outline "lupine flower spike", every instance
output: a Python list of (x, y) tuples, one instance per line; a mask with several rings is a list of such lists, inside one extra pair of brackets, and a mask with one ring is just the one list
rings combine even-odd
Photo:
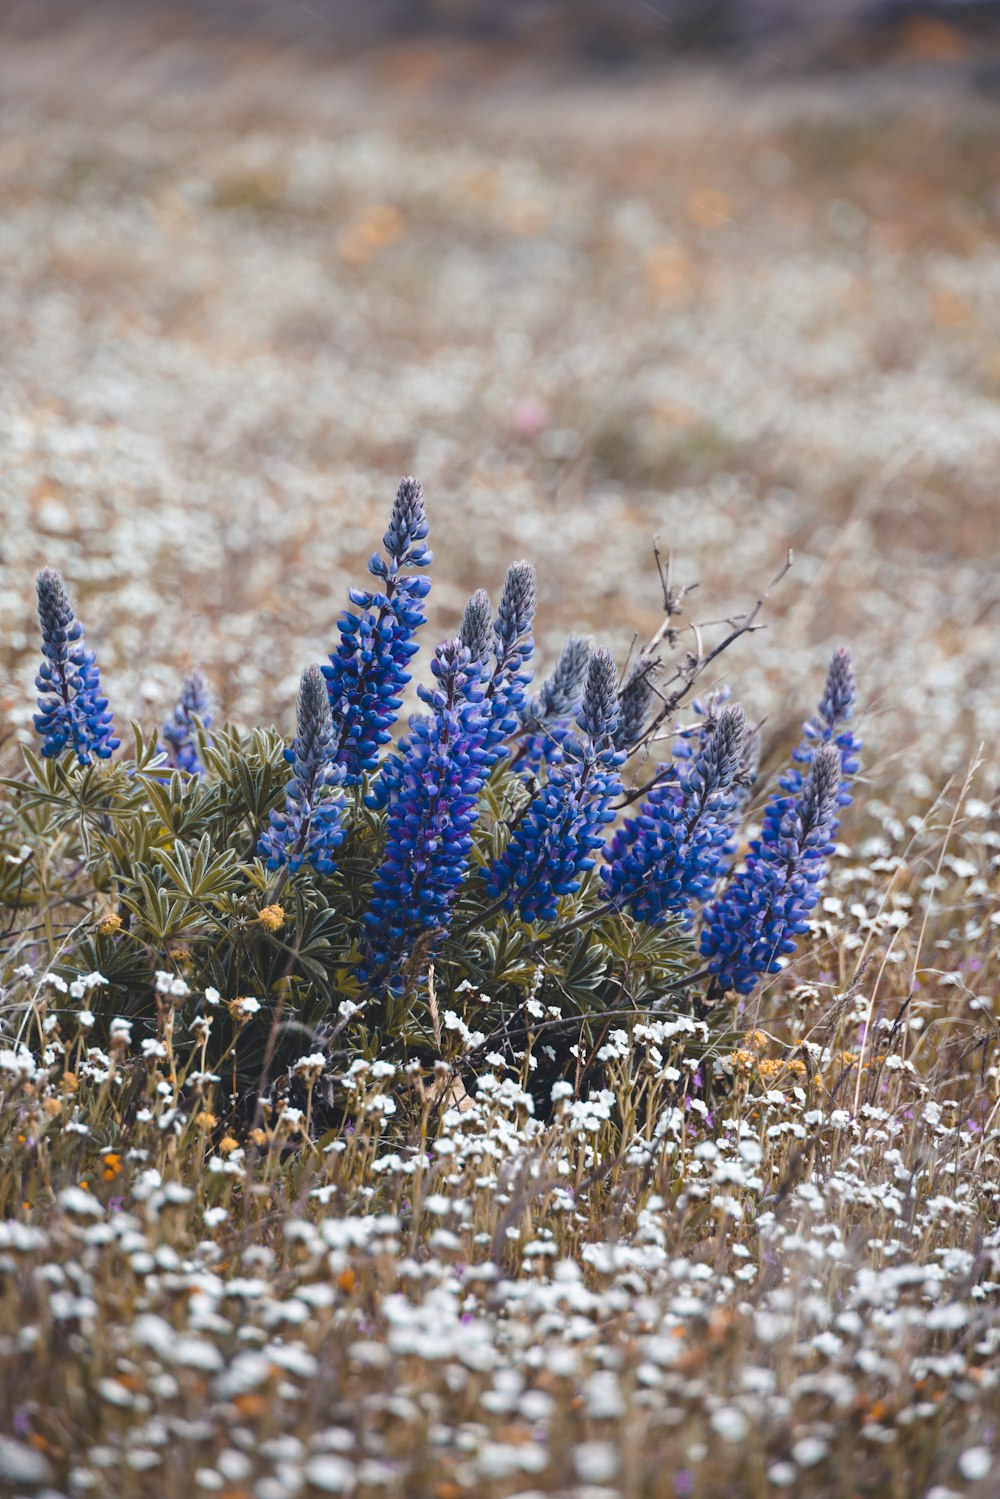
[(525, 689), (532, 676), (525, 669), (533, 651), (531, 629), (536, 603), (534, 570), (528, 562), (513, 562), (507, 572), (497, 616), (493, 626), (494, 667), (491, 675), (484, 685), (485, 697), (489, 705), (486, 744), (491, 766), (508, 753), (503, 741), (516, 729), (525, 698)]
[(417, 690), (432, 712), (413, 716), (410, 729), (381, 780), (381, 794), (392, 797), (387, 819), (385, 856), (377, 874), (370, 909), (364, 919), (367, 932), (366, 978), (373, 982), (384, 979), (393, 990), (402, 988), (405, 968), (418, 948), (429, 957), (432, 944), (449, 927), (452, 905), (467, 874), (472, 828), (478, 816), (477, 800), (489, 768), (484, 744), (488, 714), (479, 666), (460, 637), (440, 644), (432, 664), (435, 686)]
[(589, 638), (571, 634), (565, 642), (554, 670), (543, 682), (538, 692), (526, 706), (522, 716), (524, 721), (541, 726), (580, 711), (581, 697), (591, 656), (591, 646)]
[(761, 735), (759, 727), (748, 728), (745, 739), (733, 792), (733, 810), (736, 821), (750, 801), (759, 773), (761, 754)]
[(700, 949), (714, 978), (714, 992), (749, 993), (761, 975), (780, 971), (782, 958), (794, 951), (797, 937), (808, 931), (808, 916), (816, 904), (831, 848), (830, 838), (835, 825), (841, 777), (839, 751), (833, 744), (818, 749), (798, 797), (792, 799), (777, 828), (770, 819), (760, 841), (752, 847), (744, 866), (736, 873), (718, 901), (706, 911)]
[(643, 654), (638, 657), (629, 671), (621, 690), (621, 716), (615, 740), (617, 749), (630, 751), (638, 744), (645, 728), (650, 703), (653, 695), (652, 676), (656, 666), (655, 657)]
[(470, 598), (465, 609), (459, 635), (462, 645), (468, 649), (472, 660), (484, 669), (491, 655), (493, 639), (493, 612), (490, 597), (485, 589), (479, 589)]
[(405, 667), (418, 649), (414, 636), (424, 620), (423, 602), (431, 586), (428, 578), (406, 575), (404, 569), (426, 567), (433, 558), (425, 543), (428, 532), (421, 483), (410, 477), (400, 482), (384, 541), (385, 556), (374, 554), (367, 568), (381, 585), (374, 590), (351, 589), (350, 600), (361, 612), (344, 611), (338, 622), (340, 645), (322, 670), (326, 678), (335, 733), (334, 757), (345, 767), (345, 785), (359, 784), (365, 773), (377, 770), (379, 748), (390, 741), (389, 731), (402, 704), (401, 693), (411, 678)]
[[(679, 772), (682, 762), (693, 760), (700, 749), (704, 748), (730, 695), (729, 687), (723, 686), (712, 692), (706, 699), (693, 701), (692, 706), (702, 721), (697, 727), (683, 732), (674, 745), (673, 756)], [(750, 800), (759, 774), (761, 750), (761, 737), (759, 727), (748, 727), (744, 740), (739, 765), (732, 789), (732, 804), (727, 820), (735, 834), (742, 815)]]
[(852, 653), (847, 647), (839, 647), (831, 658), (824, 691), (815, 716), (804, 724), (802, 741), (792, 754), (793, 765), (777, 780), (784, 795), (774, 797), (763, 814), (765, 829), (769, 823), (778, 826), (791, 801), (803, 786), (804, 776), (800, 768), (811, 764), (819, 746), (831, 743), (837, 748), (840, 760), (841, 784), (837, 802), (842, 809), (853, 801), (847, 782), (857, 773), (862, 742), (848, 727), (854, 709), (856, 692)]
[(724, 707), (696, 758), (681, 775), (679, 782), (655, 786), (642, 805), (637, 818), (629, 819), (617, 833), (606, 854), (610, 864), (601, 872), (607, 895), (617, 905), (627, 904), (635, 916), (654, 925), (673, 913), (690, 922), (693, 905), (702, 903), (710, 896), (728, 855), (732, 852), (730, 816), (747, 733), (744, 715), (740, 706)]
[(591, 658), (582, 707), (577, 722), (582, 737), (566, 738), (564, 762), (552, 767), (544, 785), (536, 793), (517, 822), (507, 848), (488, 873), (487, 884), (492, 894), (503, 899), (506, 910), (517, 908), (524, 921), (551, 921), (557, 918), (559, 898), (579, 892), (583, 875), (595, 867), (595, 853), (604, 843), (603, 829), (615, 818), (609, 804), (621, 790), (619, 768), (626, 756), (613, 745), (619, 717), (616, 667), (611, 652), (599, 648)]
[(293, 765), (293, 774), (287, 788), (284, 812), (271, 811), (270, 826), (259, 841), (258, 852), (272, 871), (284, 867), (292, 874), (306, 863), (323, 875), (336, 871), (334, 855), (345, 835), (343, 823), (344, 796), (342, 786), (345, 771), (334, 759), (334, 739), (326, 686), (321, 667), (311, 666), (303, 673), (298, 697), (296, 737), (286, 756)]
[(200, 673), (194, 672), (185, 679), (178, 701), (171, 715), (163, 725), (158, 750), (167, 756), (168, 766), (195, 775), (203, 775), (204, 768), (199, 757), (195, 734), (195, 719), (199, 721), (205, 730), (211, 726), (211, 702), (206, 684)]
[(70, 747), (81, 765), (90, 765), (92, 756), (106, 760), (121, 743), (113, 734), (113, 719), (106, 700), (100, 693), (100, 680), (95, 655), (85, 645), (81, 623), (75, 617), (73, 607), (60, 573), (46, 568), (37, 577), (36, 584), (44, 659), (34, 682), (39, 692), (37, 713), (32, 721), (42, 740), (42, 755), (54, 758)]
[(565, 642), (554, 670), (543, 682), (538, 692), (525, 702), (520, 713), (524, 736), (515, 760), (526, 769), (536, 771), (542, 762), (555, 763), (562, 757), (562, 745), (581, 706), (581, 696), (591, 656), (591, 643), (586, 637), (571, 634)]

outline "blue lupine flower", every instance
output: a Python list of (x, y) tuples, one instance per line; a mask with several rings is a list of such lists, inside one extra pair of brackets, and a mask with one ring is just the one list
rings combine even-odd
[[(763, 813), (763, 830), (776, 832), (792, 801), (804, 785), (804, 776), (799, 767), (810, 765), (818, 748), (825, 744), (835, 744), (840, 758), (841, 785), (838, 794), (838, 805), (843, 808), (851, 804), (852, 798), (847, 783), (859, 768), (859, 754), (862, 743), (847, 726), (853, 714), (856, 693), (852, 654), (847, 647), (840, 647), (834, 653), (830, 663), (824, 691), (815, 717), (804, 724), (802, 741), (792, 754), (793, 765), (777, 779), (783, 794), (774, 796)], [(832, 833), (838, 830), (835, 822)]]
[(178, 701), (171, 715), (163, 725), (158, 750), (166, 755), (168, 766), (195, 775), (204, 775), (204, 768), (199, 757), (195, 734), (194, 720), (198, 719), (206, 730), (212, 723), (211, 702), (206, 683), (200, 673), (194, 672), (185, 679)]
[(293, 766), (293, 775), (287, 786), (284, 811), (271, 811), (270, 826), (258, 843), (258, 853), (273, 871), (286, 866), (291, 874), (307, 863), (320, 874), (334, 873), (337, 867), (333, 856), (345, 837), (343, 782), (345, 778), (343, 767), (334, 760), (335, 745), (326, 686), (321, 668), (316, 664), (303, 671), (298, 698), (296, 736), (285, 757)]
[(478, 589), (467, 602), (459, 634), (460, 641), (469, 651), (472, 660), (484, 669), (491, 655), (494, 637), (492, 604), (488, 592), (484, 589)]
[(432, 663), (435, 685), (417, 690), (432, 712), (411, 717), (410, 730), (391, 759), (381, 780), (381, 793), (390, 802), (386, 825), (386, 848), (376, 877), (370, 908), (364, 919), (366, 930), (366, 961), (363, 976), (372, 982), (383, 978), (396, 991), (403, 987), (405, 969), (412, 959), (429, 957), (432, 945), (449, 927), (453, 903), (467, 874), (473, 827), (478, 817), (478, 797), (489, 769), (484, 743), (488, 713), (481, 678), (481, 667), (459, 638), (441, 643)]
[(37, 575), (36, 585), (44, 660), (35, 679), (39, 711), (32, 721), (42, 740), (42, 756), (55, 758), (70, 746), (80, 765), (90, 765), (92, 756), (106, 760), (121, 743), (113, 734), (113, 719), (106, 700), (100, 693), (100, 683), (95, 654), (85, 646), (82, 625), (75, 617), (73, 607), (60, 573), (46, 568)]
[[(706, 744), (730, 695), (729, 686), (716, 688), (706, 699), (693, 699), (692, 708), (702, 721), (698, 726), (683, 731), (673, 747), (674, 762), (691, 761)], [(758, 778), (761, 754), (761, 737), (759, 727), (747, 725), (738, 769), (732, 786), (732, 807), (727, 819), (735, 833)]]
[(579, 712), (582, 693), (592, 653), (590, 639), (570, 633), (565, 642), (553, 672), (542, 682), (538, 692), (525, 705), (521, 715), (522, 721), (535, 727), (541, 727), (551, 722)]
[(360, 784), (364, 774), (376, 770), (379, 748), (390, 740), (390, 729), (402, 704), (402, 692), (411, 678), (405, 667), (419, 647), (413, 637), (425, 618), (422, 604), (430, 589), (430, 579), (403, 574), (403, 568), (425, 568), (433, 559), (424, 542), (428, 532), (421, 484), (410, 477), (400, 482), (384, 541), (386, 557), (374, 554), (367, 568), (382, 586), (374, 590), (351, 589), (349, 597), (361, 612), (344, 611), (337, 624), (341, 643), (324, 668), (335, 730), (334, 756), (345, 768), (345, 785)]
[(707, 901), (733, 848), (731, 820), (735, 785), (747, 734), (743, 710), (735, 706), (723, 709), (693, 763), (681, 771), (679, 780), (655, 786), (643, 803), (637, 816), (620, 827), (605, 854), (610, 864), (601, 872), (606, 894), (618, 907), (626, 903), (637, 918), (654, 925), (673, 912), (689, 923), (692, 904)]
[(657, 664), (655, 657), (647, 654), (640, 654), (627, 675), (620, 693), (621, 715), (615, 738), (616, 748), (631, 752), (639, 742), (645, 729), (650, 703), (653, 695), (652, 676)]
[(716, 725), (720, 713), (730, 697), (731, 691), (727, 684), (713, 690), (707, 697), (693, 699), (690, 705), (698, 721), (686, 729), (679, 731), (673, 746), (673, 757), (675, 761), (693, 761), (706, 744)]
[(552, 767), (547, 778), (518, 819), (507, 848), (490, 870), (486, 881), (491, 894), (503, 899), (506, 910), (517, 908), (524, 921), (555, 921), (559, 898), (579, 892), (582, 876), (595, 867), (594, 854), (604, 843), (603, 829), (615, 818), (609, 804), (621, 791), (619, 768), (626, 756), (613, 745), (619, 718), (616, 665), (610, 652), (601, 648), (591, 657), (582, 708), (576, 722), (582, 734), (565, 740), (565, 761)]
[(494, 626), (494, 664), (492, 674), (483, 685), (488, 708), (485, 746), (491, 766), (508, 753), (504, 741), (517, 727), (531, 675), (525, 668), (533, 653), (533, 640), (530, 632), (536, 604), (534, 569), (529, 563), (522, 561), (511, 564), (506, 575), (500, 604)]
[(734, 875), (720, 898), (706, 912), (700, 947), (717, 992), (749, 993), (761, 975), (781, 970), (780, 959), (795, 950), (795, 938), (808, 931), (808, 917), (817, 902), (831, 847), (830, 838), (835, 825), (840, 783), (840, 757), (836, 746), (827, 744), (818, 749), (801, 790), (784, 813), (778, 828), (769, 823), (761, 840), (752, 846), (744, 866)]
[(733, 815), (731, 820), (734, 827), (750, 801), (759, 773), (761, 754), (761, 734), (758, 726), (748, 727), (733, 790)]
[(810, 763), (816, 748), (825, 743), (834, 743), (840, 757), (841, 786), (838, 796), (838, 805), (843, 808), (851, 804), (852, 796), (845, 783), (857, 773), (862, 742), (847, 726), (852, 717), (856, 700), (856, 690), (853, 657), (849, 647), (840, 647), (835, 651), (830, 663), (823, 696), (818, 707), (816, 718), (804, 724), (804, 740), (811, 750), (807, 759), (802, 747), (792, 756), (801, 763)]
[(520, 712), (522, 730), (516, 763), (526, 770), (536, 772), (542, 764), (555, 764), (561, 760), (563, 743), (572, 729), (572, 719), (580, 712), (582, 692), (592, 652), (589, 638), (571, 634), (565, 642), (554, 670), (543, 682), (538, 692), (525, 702)]

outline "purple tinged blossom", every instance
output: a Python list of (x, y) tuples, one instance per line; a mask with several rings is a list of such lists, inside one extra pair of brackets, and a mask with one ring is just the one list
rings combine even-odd
[(620, 693), (621, 711), (620, 721), (615, 738), (616, 748), (631, 752), (638, 743), (644, 731), (653, 694), (652, 675), (656, 668), (655, 657), (642, 653), (634, 662), (626, 677)]
[(206, 683), (200, 673), (194, 672), (185, 679), (178, 701), (171, 715), (163, 725), (158, 750), (167, 756), (167, 764), (173, 769), (178, 769), (193, 775), (204, 775), (204, 767), (199, 757), (196, 736), (195, 719), (207, 730), (212, 723), (211, 702)]
[(748, 727), (733, 791), (733, 822), (737, 821), (749, 802), (759, 774), (761, 755), (761, 736), (759, 726)]
[(293, 775), (287, 787), (284, 812), (271, 811), (270, 826), (258, 843), (258, 852), (272, 871), (286, 866), (291, 874), (307, 863), (319, 874), (332, 874), (337, 867), (333, 856), (345, 837), (343, 782), (345, 778), (343, 767), (334, 760), (335, 742), (323, 669), (316, 665), (308, 667), (302, 675), (297, 705), (297, 733), (292, 745), (284, 754), (293, 767)]
[(428, 532), (421, 483), (410, 477), (400, 483), (383, 543), (385, 555), (374, 554), (367, 567), (379, 584), (374, 590), (351, 589), (349, 597), (359, 612), (345, 610), (338, 622), (340, 644), (323, 668), (334, 725), (334, 758), (345, 768), (345, 785), (359, 784), (365, 773), (376, 770), (379, 749), (390, 741), (390, 731), (402, 704), (402, 693), (411, 678), (405, 667), (418, 649), (414, 636), (425, 619), (423, 603), (430, 589), (430, 579), (405, 573), (408, 568), (425, 568), (433, 558), (425, 543)]
[(536, 771), (542, 763), (557, 763), (562, 757), (562, 746), (581, 707), (581, 698), (592, 652), (589, 638), (571, 634), (565, 642), (556, 665), (551, 674), (542, 683), (537, 693), (524, 703), (520, 715), (524, 737), (516, 761), (525, 769)]
[(578, 713), (592, 653), (591, 643), (587, 637), (571, 634), (564, 643), (556, 665), (549, 677), (544, 680), (537, 695), (528, 706), (528, 714), (540, 724)]
[(454, 900), (466, 877), (479, 796), (490, 765), (484, 745), (488, 720), (481, 667), (459, 637), (440, 644), (431, 666), (434, 684), (417, 690), (430, 712), (411, 717), (410, 732), (401, 742), (379, 782), (379, 804), (389, 801), (384, 858), (376, 875), (370, 908), (365, 917), (366, 978), (372, 982), (384, 979), (394, 990), (402, 989), (404, 972), (420, 943), (420, 956), (429, 957), (434, 942), (449, 928)]
[(608, 865), (601, 873), (607, 895), (618, 907), (627, 904), (635, 917), (655, 925), (674, 913), (689, 923), (694, 905), (708, 900), (731, 852), (731, 819), (736, 785), (747, 736), (746, 720), (740, 706), (723, 707), (695, 758), (680, 773), (679, 780), (655, 786), (644, 801), (636, 818), (628, 819), (616, 833), (606, 854)]
[(493, 608), (488, 592), (484, 589), (478, 589), (469, 600), (465, 609), (459, 635), (462, 645), (469, 651), (471, 659), (484, 668), (492, 655), (493, 639)]
[[(815, 716), (804, 724), (802, 741), (792, 754), (793, 765), (777, 779), (781, 793), (772, 798), (762, 816), (763, 830), (777, 830), (792, 801), (804, 785), (804, 774), (800, 767), (810, 766), (819, 747), (832, 743), (838, 751), (841, 777), (837, 804), (842, 808), (850, 805), (852, 798), (846, 783), (857, 772), (862, 741), (854, 735), (848, 726), (854, 710), (856, 690), (852, 655), (848, 647), (840, 647), (834, 652), (829, 665), (824, 691)], [(837, 832), (837, 822), (831, 827), (831, 836)]]
[(832, 846), (830, 839), (835, 826), (841, 778), (839, 751), (835, 745), (827, 744), (818, 749), (798, 797), (791, 798), (778, 826), (768, 822), (760, 840), (752, 845), (744, 866), (734, 875), (720, 898), (706, 911), (700, 950), (714, 979), (713, 988), (718, 992), (749, 993), (761, 975), (780, 971), (782, 958), (794, 951), (797, 937), (808, 931), (808, 917), (817, 902)]
[(611, 652), (601, 648), (591, 656), (581, 711), (576, 721), (582, 736), (566, 739), (564, 762), (551, 766), (547, 778), (518, 819), (507, 848), (487, 874), (489, 892), (503, 899), (506, 910), (517, 909), (525, 922), (556, 920), (559, 898), (579, 892), (582, 876), (594, 868), (596, 851), (604, 844), (604, 828), (615, 819), (609, 803), (621, 790), (619, 768), (626, 756), (613, 745), (619, 719), (617, 672)]
[(493, 624), (493, 670), (484, 684), (487, 713), (485, 747), (491, 766), (509, 753), (503, 742), (516, 730), (525, 699), (525, 689), (532, 677), (526, 668), (533, 652), (531, 629), (536, 603), (535, 575), (533, 567), (524, 560), (511, 564), (506, 575), (497, 617)]
[(502, 663), (525, 657), (524, 639), (530, 633), (536, 606), (536, 588), (534, 568), (530, 563), (522, 560), (511, 564), (506, 573), (498, 614), (494, 626), (496, 641), (495, 649), (498, 661)]
[(85, 646), (82, 625), (75, 617), (73, 606), (60, 573), (48, 567), (38, 574), (36, 584), (44, 659), (35, 680), (39, 711), (34, 717), (34, 726), (42, 740), (42, 756), (55, 757), (71, 747), (80, 765), (90, 765), (92, 756), (106, 760), (121, 743), (113, 734), (113, 719), (106, 700), (101, 694), (95, 654)]

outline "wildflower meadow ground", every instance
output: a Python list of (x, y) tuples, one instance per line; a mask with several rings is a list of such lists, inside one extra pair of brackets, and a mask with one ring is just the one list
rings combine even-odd
[(525, 130), (516, 78), (461, 109), (410, 50), (385, 61), (398, 112), (373, 114), (355, 80), (281, 59), (300, 94), (262, 94), (253, 54), (137, 48), (131, 84), (155, 78), (159, 110), (147, 114), (80, 28), (55, 91), (38, 85), (31, 36), (0, 57), (3, 326), (25, 316), (47, 337), (17, 343), (1, 384), (4, 727), (0, 757), (0, 1493), (42, 1499), (292, 1499), (339, 1493), (362, 1499), (992, 1499), (1000, 1490), (1000, 849), (995, 530), (997, 232), (987, 106), (948, 94), (951, 118), (893, 103), (895, 79), (870, 81), (870, 114), (832, 91), (822, 120), (789, 95), (737, 124), (724, 110), (681, 157), (633, 135), (656, 98), (572, 87)]

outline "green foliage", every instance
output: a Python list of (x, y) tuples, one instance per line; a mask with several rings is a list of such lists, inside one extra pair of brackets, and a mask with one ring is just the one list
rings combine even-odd
[[(470, 877), (462, 889), (451, 930), (433, 958), (416, 944), (401, 993), (374, 989), (359, 978), (363, 916), (383, 849), (385, 816), (364, 806), (364, 786), (349, 792), (347, 834), (334, 875), (270, 873), (254, 851), (272, 808), (281, 804), (289, 774), (282, 740), (273, 730), (224, 728), (198, 746), (207, 770), (203, 778), (165, 769), (153, 741), (134, 723), (132, 757), (82, 768), (24, 750), (24, 773), (3, 781), (0, 803), (0, 896), (7, 933), (6, 975), (23, 963), (67, 977), (91, 970), (108, 980), (87, 993), (96, 1020), (95, 1041), (106, 1045), (111, 1018), (123, 1014), (152, 1037), (163, 1024), (155, 986), (158, 972), (184, 979), (197, 1013), (206, 1009), (205, 992), (215, 990), (225, 1005), (248, 995), (260, 1002), (263, 1022), (240, 1042), (238, 1064), (240, 1090), (252, 1096), (267, 1052), (310, 1043), (337, 1047), (349, 1022), (352, 1053), (433, 1062), (458, 1050), (440, 1016), (452, 1010), (482, 1039), (471, 1048), (472, 1062), (491, 1045), (515, 1048), (532, 1024), (525, 1003), (561, 1022), (549, 1050), (559, 1064), (581, 1031), (609, 1011), (642, 1010), (660, 1001), (695, 964), (690, 948), (670, 925), (654, 931), (606, 908), (596, 878), (588, 877), (577, 895), (562, 900), (557, 923), (527, 925), (492, 899), (480, 874), (502, 851), (523, 798), (523, 782), (499, 766), (483, 791)], [(239, 1019), (223, 1016), (206, 1054), (210, 1066), (230, 1051)]]

